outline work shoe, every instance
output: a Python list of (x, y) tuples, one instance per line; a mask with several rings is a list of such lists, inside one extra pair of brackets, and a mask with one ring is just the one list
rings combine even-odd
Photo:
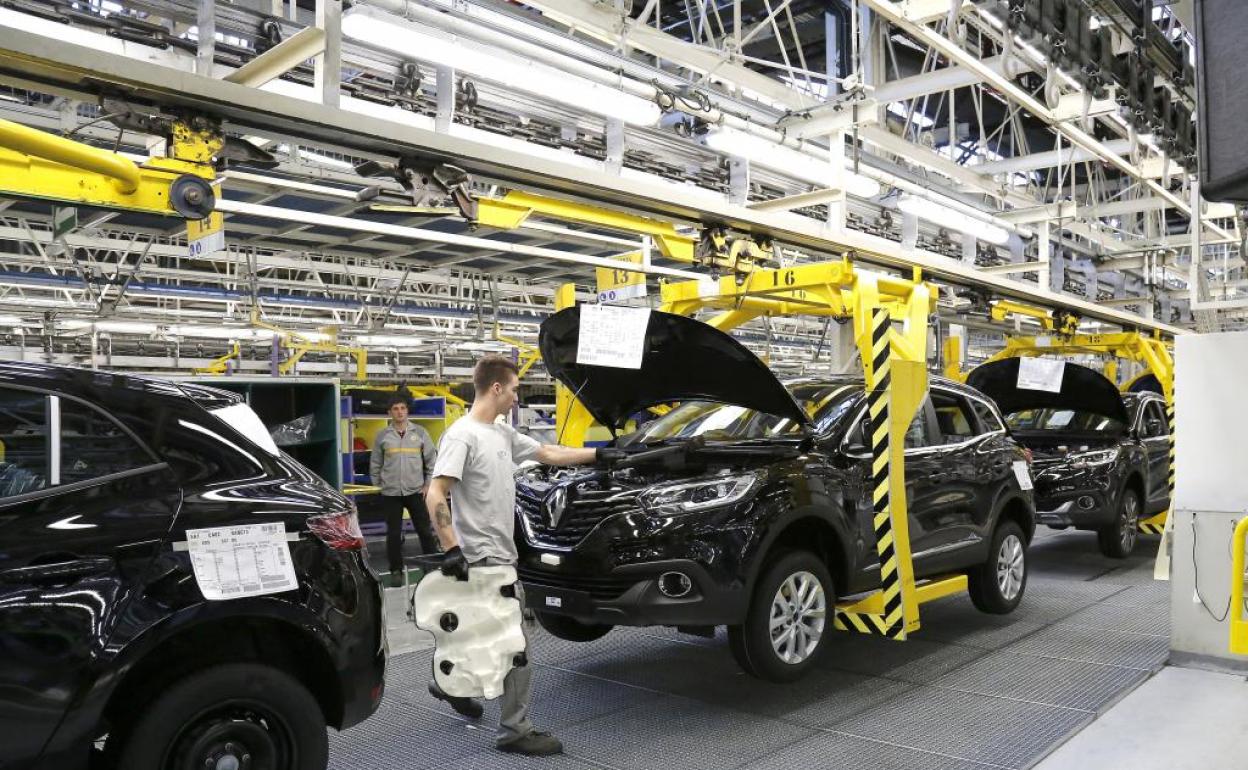
[(533, 756), (549, 756), (563, 753), (563, 744), (556, 738), (547, 732), (532, 731), (524, 736), (506, 741), (499, 741), (496, 745), (500, 751)]
[(483, 714), (483, 707), (478, 700), (470, 698), (452, 696), (444, 692), (434, 680), (429, 682), (429, 693), (435, 698), (447, 703), (458, 713), (472, 719), (479, 719)]

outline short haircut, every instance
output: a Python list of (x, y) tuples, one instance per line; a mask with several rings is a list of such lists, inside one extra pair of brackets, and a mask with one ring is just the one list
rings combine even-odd
[(401, 404), (409, 408), (409, 401), (407, 397), (403, 395), (398, 395), (396, 394), (389, 399), (387, 406), (387, 411), (395, 406)]
[(510, 379), (510, 375), (519, 375), (519, 370), (517, 364), (508, 358), (496, 355), (487, 355), (478, 360), (474, 368), (473, 377), (474, 386), (477, 393), (484, 393), (495, 383), (507, 383)]

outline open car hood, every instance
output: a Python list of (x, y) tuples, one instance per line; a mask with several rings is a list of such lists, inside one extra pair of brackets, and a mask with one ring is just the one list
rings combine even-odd
[(1009, 358), (979, 366), (972, 370), (967, 379), (967, 384), (992, 398), (1004, 414), (1039, 408), (1063, 408), (1088, 412), (1112, 418), (1125, 425), (1129, 422), (1126, 408), (1120, 393), (1111, 381), (1096, 371), (1078, 364), (1066, 363), (1060, 392), (1017, 388), (1020, 358)]
[(676, 401), (703, 400), (733, 404), (806, 423), (810, 420), (788, 391), (761, 360), (731, 336), (693, 318), (655, 311), (650, 314), (641, 369), (632, 369), (586, 365), (576, 363), (581, 310), (575, 306), (556, 313), (542, 323), (538, 343), (546, 371), (572, 391), (597, 421), (615, 431), (622, 427), (629, 416), (649, 406)]

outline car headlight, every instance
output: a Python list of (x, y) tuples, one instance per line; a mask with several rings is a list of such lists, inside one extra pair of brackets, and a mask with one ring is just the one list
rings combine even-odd
[(1093, 467), (1110, 464), (1118, 459), (1121, 449), (1116, 447), (1111, 449), (1086, 452), (1071, 456), (1068, 458), (1071, 463), (1072, 467), (1078, 468)]
[(755, 472), (733, 475), (727, 475), (653, 487), (642, 493), (640, 500), (644, 508), (653, 513), (672, 514), (689, 513), (733, 504), (745, 498), (756, 487), (759, 477)]

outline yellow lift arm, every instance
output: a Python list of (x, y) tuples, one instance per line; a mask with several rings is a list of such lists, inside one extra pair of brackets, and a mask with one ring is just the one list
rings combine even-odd
[(475, 224), (502, 229), (512, 229), (522, 226), (529, 217), (536, 215), (573, 223), (597, 226), (607, 229), (651, 237), (663, 257), (676, 262), (703, 265), (737, 273), (749, 273), (763, 264), (772, 262), (769, 240), (741, 237), (733, 238), (722, 228), (705, 228), (696, 232), (683, 232), (671, 223), (588, 204), (568, 201), (527, 192), (512, 190), (500, 198), (486, 197), (475, 199)]
[(169, 122), (168, 157), (154, 157), (140, 165), (121, 155), (6, 120), (0, 120), (0, 195), (51, 200), (71, 205), (85, 205), (201, 220), (212, 213), (215, 203), (213, 160), (225, 144), (218, 122), (204, 117)]

